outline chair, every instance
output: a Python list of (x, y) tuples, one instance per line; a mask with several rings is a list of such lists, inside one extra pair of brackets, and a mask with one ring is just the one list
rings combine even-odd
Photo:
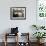
[(14, 37), (12, 36), (17, 36), (17, 38), (14, 39), (17, 40), (16, 42), (16, 46), (18, 46), (18, 31), (18, 27), (15, 28), (11, 28), (11, 33), (5, 33), (5, 46), (7, 46), (8, 42), (7, 43), (7, 38)]
[(12, 36), (17, 36), (17, 38), (15, 38), (16, 42), (16, 46), (18, 46), (18, 34), (16, 35), (17, 34), (12, 34), (6, 33), (5, 36), (5, 46), (9, 45), (8, 44), (7, 39), (11, 37)]

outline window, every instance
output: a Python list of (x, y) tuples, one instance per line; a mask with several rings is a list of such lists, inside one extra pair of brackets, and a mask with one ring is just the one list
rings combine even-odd
[(45, 17), (46, 19), (46, 0), (38, 0), (37, 3), (37, 14), (40, 18), (43, 17), (44, 18)]

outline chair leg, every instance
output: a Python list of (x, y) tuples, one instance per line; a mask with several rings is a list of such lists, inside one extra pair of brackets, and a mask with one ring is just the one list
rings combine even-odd
[(7, 32), (5, 35), (5, 40), (4, 43), (5, 41), (5, 46), (7, 46)]
[(5, 46), (7, 46), (7, 42), (5, 40)]

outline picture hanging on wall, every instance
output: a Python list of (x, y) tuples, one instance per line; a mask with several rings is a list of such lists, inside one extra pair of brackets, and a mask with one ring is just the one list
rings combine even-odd
[(26, 7), (11, 7), (10, 10), (10, 19), (13, 20), (22, 20), (26, 19)]

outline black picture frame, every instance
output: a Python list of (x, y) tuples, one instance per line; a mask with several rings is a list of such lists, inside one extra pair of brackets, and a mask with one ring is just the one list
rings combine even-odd
[(26, 18), (26, 7), (10, 7), (10, 19), (13, 20), (25, 20)]

